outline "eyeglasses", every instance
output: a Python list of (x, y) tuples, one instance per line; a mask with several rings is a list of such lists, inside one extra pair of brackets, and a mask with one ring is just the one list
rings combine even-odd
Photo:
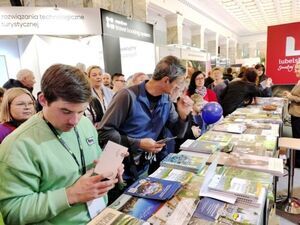
[(118, 81), (125, 83), (127, 81), (123, 80), (115, 80)]
[(24, 102), (19, 102), (15, 104), (11, 104), (14, 106), (19, 107), (17, 108), (33, 107), (34, 105), (34, 103), (32, 102), (26, 102), (28, 103)]
[(195, 79), (196, 81), (200, 80), (204, 80), (206, 78), (202, 77), (199, 77)]

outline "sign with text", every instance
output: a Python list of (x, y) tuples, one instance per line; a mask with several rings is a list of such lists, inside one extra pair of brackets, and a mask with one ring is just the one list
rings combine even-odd
[(43, 35), (82, 35), (101, 34), (101, 25), (99, 9), (85, 8), (64, 8), (42, 7), (0, 7), (0, 35), (30, 35), (34, 34)]
[(300, 61), (300, 22), (295, 23), (285, 24), (280, 25), (272, 26), (268, 26), (267, 45), (267, 53), (266, 70), (266, 74), (272, 78), (274, 84), (295, 84), (297, 81), (294, 70), (295, 63)]
[(187, 49), (182, 49), (181, 54), (181, 58), (184, 59), (198, 61), (207, 61), (207, 53), (203, 52), (195, 51)]
[(115, 13), (102, 9), (101, 10), (101, 14), (102, 24), (103, 34), (107, 34), (112, 36), (129, 38), (146, 42), (150, 42), (152, 43), (154, 42), (153, 35), (153, 25), (146, 23), (132, 20), (122, 15)]

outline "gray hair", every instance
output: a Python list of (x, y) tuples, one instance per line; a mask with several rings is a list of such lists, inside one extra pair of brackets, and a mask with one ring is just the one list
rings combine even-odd
[(32, 71), (28, 69), (22, 69), (20, 70), (19, 70), (16, 76), (17, 78), (17, 80), (22, 80), (29, 75), (30, 75), (34, 76)]
[(178, 77), (185, 75), (185, 68), (180, 64), (180, 60), (177, 57), (173, 56), (170, 55), (163, 58), (157, 64), (152, 77), (155, 80), (161, 80), (163, 77), (168, 76), (171, 82), (177, 78)]

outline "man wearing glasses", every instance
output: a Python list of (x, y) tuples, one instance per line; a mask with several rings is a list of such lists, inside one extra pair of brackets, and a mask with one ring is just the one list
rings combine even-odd
[(126, 85), (125, 77), (124, 74), (119, 73), (115, 73), (114, 75), (113, 73), (112, 80), (113, 87), (112, 91), (115, 93), (116, 93), (120, 90), (124, 88)]

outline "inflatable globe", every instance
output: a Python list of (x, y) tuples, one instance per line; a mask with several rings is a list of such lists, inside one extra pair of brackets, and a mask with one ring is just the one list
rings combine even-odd
[(205, 105), (202, 110), (202, 118), (205, 123), (209, 125), (210, 124), (212, 124), (216, 122), (221, 118), (223, 114), (223, 110), (220, 104), (216, 102), (210, 102), (206, 104)]

